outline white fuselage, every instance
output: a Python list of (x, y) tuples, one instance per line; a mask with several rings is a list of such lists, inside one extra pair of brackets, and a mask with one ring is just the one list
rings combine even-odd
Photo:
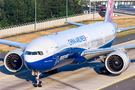
[[(112, 44), (116, 36), (117, 32), (116, 30), (117, 28), (116, 24), (108, 22), (100, 22), (96, 23), (79, 27), (75, 28), (60, 32), (59, 33), (55, 35), (51, 35), (38, 38), (34, 40), (29, 44), (25, 50), (24, 58), (26, 67), (29, 69), (35, 70), (36, 69), (40, 71), (44, 71), (59, 67), (64, 65), (72, 63), (78, 56), (75, 56), (75, 54), (79, 55), (83, 50), (90, 49), (94, 49), (106, 47), (110, 47)], [(31, 54), (34, 52), (42, 52), (42, 54), (41, 55), (37, 54)], [(71, 51), (76, 51), (76, 53), (74, 53)], [(30, 52), (30, 54), (27, 54), (27, 52)], [(44, 69), (45, 68), (47, 69)]]

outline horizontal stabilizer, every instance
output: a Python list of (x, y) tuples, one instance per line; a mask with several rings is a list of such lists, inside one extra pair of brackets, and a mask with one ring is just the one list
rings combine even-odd
[(135, 29), (135, 26), (131, 27), (119, 28), (118, 27), (117, 32), (120, 32), (128, 30)]
[(66, 21), (64, 22), (67, 23), (78, 26), (84, 26), (86, 24), (77, 23)]

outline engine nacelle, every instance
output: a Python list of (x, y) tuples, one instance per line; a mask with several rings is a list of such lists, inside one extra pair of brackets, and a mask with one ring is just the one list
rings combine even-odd
[(17, 72), (23, 69), (24, 65), (23, 52), (22, 50), (18, 49), (14, 50), (13, 50), (8, 53), (5, 57), (4, 60), (4, 64), (7, 70), (9, 70), (11, 72)]
[(116, 51), (111, 53), (107, 56), (107, 57), (105, 61), (105, 65), (107, 70), (111, 73), (114, 74), (119, 74), (126, 70), (129, 66), (130, 62), (129, 56), (123, 52), (119, 50)]

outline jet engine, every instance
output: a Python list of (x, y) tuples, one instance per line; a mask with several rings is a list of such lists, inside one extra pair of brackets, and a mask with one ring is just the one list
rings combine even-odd
[(105, 66), (108, 71), (113, 74), (119, 74), (126, 70), (129, 66), (130, 62), (129, 56), (123, 52), (119, 50), (118, 50), (116, 51), (115, 51), (109, 54), (106, 59), (105, 62)]
[(22, 50), (18, 49), (14, 50), (13, 50), (8, 53), (5, 57), (4, 60), (4, 64), (7, 70), (9, 70), (11, 72), (17, 72), (23, 69), (24, 65), (23, 52)]

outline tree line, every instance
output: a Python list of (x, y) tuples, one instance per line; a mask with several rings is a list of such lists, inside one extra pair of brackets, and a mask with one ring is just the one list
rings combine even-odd
[[(0, 0), (0, 27), (2, 27), (14, 25), (26, 23), (30, 22), (34, 22), (35, 18), (35, 0)], [(36, 5), (37, 11), (37, 21), (43, 20), (51, 18), (55, 18), (59, 17), (66, 16), (66, 0), (36, 0), (37, 2), (37, 7)], [(79, 14), (77, 13), (82, 13), (81, 5), (79, 4), (78, 3), (79, 0), (68, 0), (68, 15)]]

